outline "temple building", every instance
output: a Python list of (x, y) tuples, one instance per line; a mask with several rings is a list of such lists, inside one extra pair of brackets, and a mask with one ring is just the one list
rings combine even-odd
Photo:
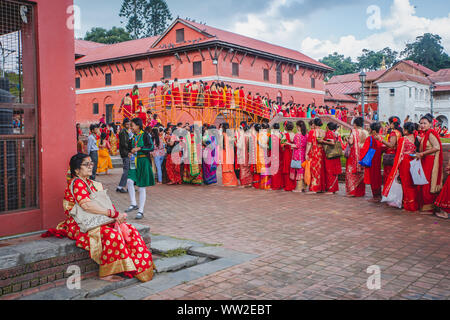
[(106, 45), (79, 40), (75, 42), (76, 56), (75, 82), (76, 86), (76, 120), (83, 125), (96, 122), (105, 113), (107, 122), (120, 121), (121, 117), (118, 112), (122, 98), (131, 91), (134, 85), (138, 85), (141, 99), (148, 97), (150, 89), (154, 84), (158, 84), (158, 93), (162, 84), (161, 80), (178, 78), (181, 84), (188, 81), (223, 82), (234, 88), (243, 86), (246, 93), (259, 94), (273, 100), (306, 104), (324, 105), (325, 95), (324, 81), (326, 74), (333, 71), (333, 69), (297, 51), (289, 49), (191, 21), (177, 18), (162, 35), (110, 45)]

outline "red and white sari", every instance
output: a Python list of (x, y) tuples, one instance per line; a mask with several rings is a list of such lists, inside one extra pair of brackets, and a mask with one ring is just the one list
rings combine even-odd
[(399, 174), (403, 191), (403, 206), (405, 210), (413, 212), (418, 211), (419, 207), (419, 198), (418, 187), (414, 185), (410, 171), (410, 163), (414, 158), (409, 155), (417, 153), (415, 144), (405, 137), (401, 137), (397, 142), (397, 150), (395, 159), (389, 175), (386, 179), (382, 196), (387, 197), (394, 182)]
[(443, 161), (442, 146), (440, 138), (433, 129), (429, 129), (424, 135), (420, 145), (420, 152), (424, 152), (433, 148), (438, 148), (439, 152), (423, 157), (422, 160), (422, 166), (426, 177), (429, 182), (427, 185), (421, 186), (419, 188), (421, 196), (421, 211), (432, 211), (434, 208), (434, 203), (443, 186)]
[(365, 195), (364, 172), (364, 168), (359, 164), (360, 154), (360, 145), (361, 143), (360, 138), (360, 134), (358, 130), (354, 129), (351, 134), (353, 138), (353, 143), (350, 147), (350, 155), (346, 163), (346, 189), (347, 195), (355, 197), (364, 197)]
[(311, 148), (309, 153), (309, 157), (311, 162), (311, 179), (310, 192), (326, 192), (326, 181), (325, 160), (326, 156), (323, 147), (319, 144), (317, 140), (318, 134), (318, 129), (314, 129), (309, 132), (308, 139), (308, 143), (311, 143)]
[(74, 178), (78, 179), (74, 184), (74, 194), (72, 195), (69, 187), (73, 180), (69, 180), (69, 185), (66, 189), (63, 204), (67, 218), (66, 220), (58, 225), (56, 229), (49, 230), (43, 237), (57, 236), (58, 237), (66, 237), (72, 240), (76, 241), (76, 246), (90, 252), (90, 256), (96, 263), (100, 265), (100, 277), (104, 277), (122, 273), (128, 277), (135, 277), (142, 282), (146, 282), (152, 280), (154, 266), (151, 253), (141, 236), (134, 226), (126, 223), (124, 224), (129, 231), (128, 236), (114, 228), (114, 224), (106, 226), (99, 227), (87, 233), (82, 233), (78, 225), (75, 221), (69, 214), (76, 203), (81, 203), (89, 199), (90, 194), (88, 188), (95, 192), (103, 189), (102, 185), (88, 179), (84, 181), (78, 178)]

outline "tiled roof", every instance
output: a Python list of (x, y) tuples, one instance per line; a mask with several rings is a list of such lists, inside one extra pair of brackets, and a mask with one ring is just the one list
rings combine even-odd
[(431, 81), (426, 77), (425, 77), (414, 75), (396, 70), (393, 70), (388, 73), (375, 82), (376, 83), (385, 83), (389, 82), (406, 81), (411, 81), (427, 85), (431, 85)]
[[(351, 74), (347, 74), (343, 75), (335, 76), (330, 79), (328, 83), (336, 83), (353, 82), (357, 82), (361, 83), (359, 77), (360, 73), (353, 73)], [(378, 70), (376, 71), (370, 71), (366, 72), (367, 77), (365, 81), (372, 81), (377, 79), (384, 74), (387, 70)]]
[(450, 69), (442, 69), (438, 71), (428, 76), (428, 77), (431, 81), (435, 83), (444, 82), (450, 82)]
[[(309, 64), (333, 71), (333, 69), (297, 51), (254, 39), (234, 33), (186, 20), (182, 19), (178, 19), (172, 24), (174, 25), (179, 22), (192, 27), (207, 35), (203, 40), (198, 43), (206, 43), (219, 40), (219, 41), (258, 51)], [(157, 36), (143, 39), (129, 41), (111, 45), (102, 46), (89, 51), (87, 56), (77, 60), (77, 64), (82, 64), (87, 63), (141, 55), (158, 51), (165, 50), (158, 47), (151, 48), (161, 37)], [(185, 44), (188, 46), (193, 44)]]
[(331, 91), (329, 92), (333, 95), (338, 94), (356, 94), (361, 92), (361, 82), (358, 81), (337, 83), (332, 83), (328, 82), (325, 86), (325, 89)]
[(433, 73), (434, 73), (434, 71), (420, 64), (413, 62), (415, 61), (409, 60), (404, 60), (402, 61), (421, 71), (427, 75), (427, 76)]
[[(101, 61), (106, 60), (139, 55), (147, 53), (151, 46), (158, 37), (150, 37), (141, 39), (128, 41), (115, 44), (107, 45), (96, 48), (90, 51), (88, 55), (76, 61), (77, 64)], [(76, 43), (81, 40), (75, 40)]]
[(441, 85), (443, 86), (437, 85), (434, 90), (436, 92), (450, 91), (450, 85)]
[(334, 101), (340, 101), (353, 102), (357, 102), (358, 100), (349, 95), (341, 94), (331, 94), (331, 92), (330, 91), (330, 95), (326, 95), (325, 98), (325, 100)]
[(75, 40), (75, 54), (80, 56), (84, 56), (88, 54), (91, 50), (101, 47), (106, 46), (106, 44), (98, 43), (90, 41), (80, 40)]

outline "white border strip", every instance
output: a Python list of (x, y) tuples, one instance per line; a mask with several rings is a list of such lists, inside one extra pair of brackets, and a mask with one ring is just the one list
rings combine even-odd
[[(274, 89), (286, 90), (293, 91), (311, 93), (316, 94), (320, 94), (324, 95), (326, 93), (324, 91), (302, 88), (281, 85), (271, 84), (256, 81), (237, 79), (239, 78), (219, 77), (205, 77), (185, 79), (179, 79), (179, 83), (186, 83), (188, 80), (193, 81), (197, 81), (201, 80), (206, 82), (221, 81), (229, 83), (234, 83), (266, 87)], [(76, 95), (86, 94), (106, 92), (126, 90), (131, 90), (136, 84), (141, 88), (151, 88), (155, 84), (161, 86), (162, 84), (159, 80), (158, 82), (140, 83), (118, 86), (112, 86), (97, 88), (80, 90), (76, 90)]]

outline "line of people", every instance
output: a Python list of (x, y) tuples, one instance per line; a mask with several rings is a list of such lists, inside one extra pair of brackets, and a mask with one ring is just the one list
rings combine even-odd
[[(371, 185), (372, 202), (380, 202), (383, 197), (388, 198), (392, 187), (400, 178), (403, 191), (401, 205), (407, 211), (420, 211), (424, 213), (431, 214), (441, 208), (440, 216), (445, 217), (450, 208), (448, 186), (443, 188), (444, 183), (442, 146), (439, 136), (432, 127), (433, 120), (429, 114), (421, 119), (420, 124), (406, 123), (402, 129), (398, 117), (391, 117), (390, 122), (390, 129), (386, 138), (381, 135), (381, 123), (371, 123), (370, 132), (363, 129), (363, 118), (356, 118), (350, 135), (343, 138), (338, 133), (338, 126), (331, 122), (326, 125), (326, 131), (320, 117), (309, 121), (309, 132), (305, 121), (285, 122), (282, 128), (276, 123), (271, 129), (267, 123), (248, 125), (243, 121), (237, 131), (229, 130), (229, 123), (223, 123), (217, 128), (211, 124), (200, 127), (180, 123), (176, 125), (170, 124), (165, 128), (160, 124), (153, 128), (148, 127), (145, 131), (152, 141), (153, 146), (151, 162), (159, 184), (180, 185), (180, 184), (209, 185), (217, 183), (217, 171), (221, 169), (222, 183), (224, 187), (251, 187), (264, 190), (281, 190), (297, 192), (334, 194), (339, 191), (339, 177), (343, 172), (342, 168), (345, 157), (345, 179), (346, 193), (348, 197), (364, 197), (366, 193), (366, 185)], [(410, 172), (412, 160), (420, 162), (427, 184), (415, 185)], [(117, 191), (124, 192), (126, 186), (123, 179)], [(125, 129), (123, 135), (126, 136), (130, 133)], [(129, 155), (124, 152), (124, 162)], [(369, 156), (370, 164), (365, 162)]]

